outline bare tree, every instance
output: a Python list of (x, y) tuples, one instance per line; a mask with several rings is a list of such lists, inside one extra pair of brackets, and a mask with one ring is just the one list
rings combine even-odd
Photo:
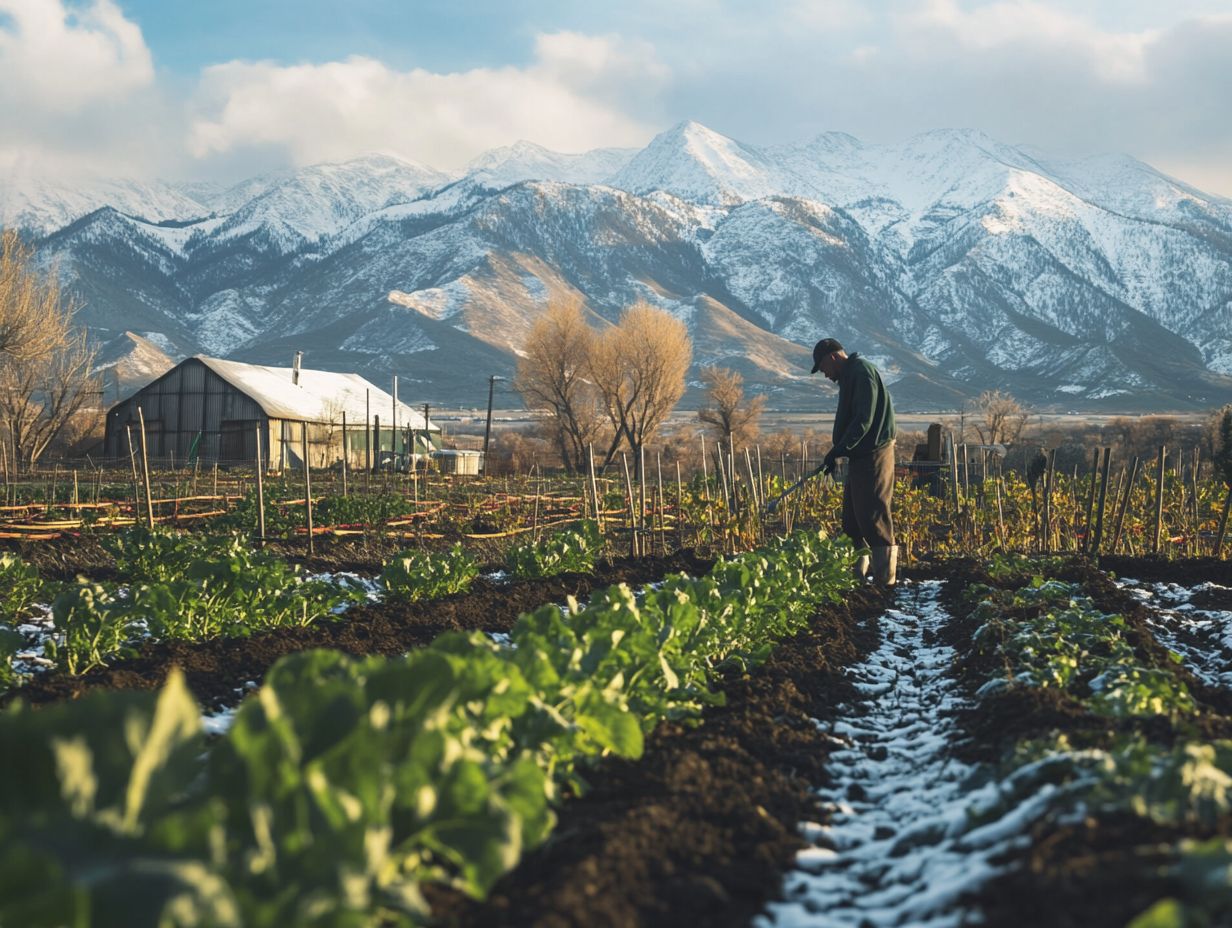
[(983, 392), (975, 402), (975, 410), (978, 417), (974, 424), (982, 444), (995, 444), (1012, 445), (1017, 441), (1028, 419), (1029, 414), (1014, 397), (997, 390)]
[(706, 390), (707, 405), (699, 409), (697, 416), (699, 421), (710, 427), (713, 435), (725, 445), (730, 441), (739, 446), (747, 445), (758, 436), (761, 416), (766, 402), (765, 397), (755, 397), (746, 401), (744, 392), (742, 375), (731, 369), (708, 365), (702, 369), (701, 378)]
[(73, 307), (64, 302), (54, 275), (41, 275), (34, 266), (32, 251), (14, 231), (0, 232), (0, 358), (28, 361), (44, 357), (68, 340)]
[(623, 440), (627, 441), (635, 462), (640, 465), (640, 451), (654, 435), (683, 395), (686, 375), (692, 356), (692, 345), (685, 324), (663, 310), (640, 302), (624, 311), (619, 324), (599, 335), (591, 357), (590, 372), (615, 433), (604, 463), (610, 463)]
[(529, 408), (544, 411), (549, 415), (552, 436), (567, 472), (578, 472), (586, 467), (588, 446), (598, 439), (603, 429), (603, 415), (597, 388), (586, 378), (597, 335), (585, 322), (580, 298), (553, 300), (532, 326), (519, 361), (513, 385)]
[[(14, 456), (24, 466), (31, 467), (79, 414), (98, 401), (100, 381), (98, 375), (92, 371), (97, 351), (90, 343), (84, 330), (69, 331), (62, 342), (44, 355), (29, 359), (7, 358), (0, 365), (0, 418), (12, 444)], [(61, 308), (61, 312), (68, 314), (68, 308)]]

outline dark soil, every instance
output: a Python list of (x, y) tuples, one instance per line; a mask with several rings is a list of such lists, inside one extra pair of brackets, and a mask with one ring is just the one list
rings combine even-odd
[(208, 710), (230, 705), (249, 682), (259, 683), (271, 665), (285, 655), (315, 648), (335, 649), (357, 655), (375, 654), (396, 655), (427, 644), (445, 630), (510, 631), (519, 614), (546, 603), (562, 603), (571, 595), (582, 599), (596, 589), (617, 583), (642, 584), (681, 570), (697, 576), (709, 570), (712, 562), (683, 551), (669, 558), (623, 559), (600, 563), (593, 574), (566, 574), (546, 580), (515, 582), (498, 585), (479, 577), (468, 593), (420, 603), (387, 602), (353, 607), (336, 621), (322, 621), (308, 627), (280, 629), (250, 637), (190, 642), (173, 641), (149, 643), (135, 656), (75, 677), (57, 671), (39, 675), (9, 695), (37, 705), (76, 697), (93, 689), (152, 689), (161, 686), (172, 666), (180, 666), (196, 699)]
[(852, 594), (845, 603), (820, 610), (810, 631), (779, 645), (764, 668), (726, 680), (727, 705), (709, 710), (698, 727), (664, 724), (648, 740), (645, 756), (635, 763), (612, 760), (591, 774), (591, 792), (565, 802), (552, 838), (503, 879), (483, 905), (438, 889), (430, 897), (443, 926), (588, 926), (743, 926), (780, 892), (783, 874), (803, 844), (795, 829), (801, 820), (821, 820), (813, 789), (826, 781), (825, 762), (833, 745), (812, 720), (833, 720), (839, 704), (855, 696), (841, 670), (878, 646), (875, 617), (889, 605), (885, 594), (868, 589)]
[(43, 578), (71, 582), (76, 576), (85, 576), (98, 581), (118, 579), (114, 558), (102, 545), (101, 536), (92, 534), (64, 535), (54, 540), (35, 542), (18, 539), (0, 539), (0, 549), (18, 554), (24, 561), (35, 566)]
[(1154, 557), (1100, 556), (1099, 567), (1118, 576), (1149, 582), (1172, 582), (1191, 587), (1204, 582), (1212, 582), (1225, 586), (1232, 586), (1232, 561), (1215, 559), (1210, 557), (1179, 560), (1170, 560)]
[[(986, 924), (1014, 928), (1121, 928), (1162, 898), (1184, 896), (1184, 889), (1177, 879), (1168, 875), (1165, 868), (1175, 860), (1170, 848), (1183, 835), (1130, 814), (1089, 818), (1071, 826), (1045, 822), (1031, 830), (1031, 844), (1011, 870), (992, 882), (980, 897)], [(1212, 924), (1228, 925), (1224, 920)]]

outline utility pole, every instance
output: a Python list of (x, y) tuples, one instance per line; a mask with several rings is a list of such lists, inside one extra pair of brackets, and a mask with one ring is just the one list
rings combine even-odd
[(486, 468), (490, 437), (493, 405), (494, 385), (497, 380), (503, 380), (504, 378), (497, 375), (491, 375), (489, 379), (489, 392), (483, 448), (483, 456), (481, 460), (482, 470), (486, 474)]

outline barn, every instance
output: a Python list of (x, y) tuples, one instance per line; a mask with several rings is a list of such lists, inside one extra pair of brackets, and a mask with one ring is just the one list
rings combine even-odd
[(411, 450), (423, 454), (439, 448), (440, 429), (425, 418), (427, 411), (404, 404), (358, 375), (299, 368), (270, 367), (197, 355), (185, 360), (110, 409), (107, 414), (104, 453), (111, 459), (128, 458), (130, 434), (134, 448), (139, 447), (138, 425), (143, 417), (149, 457), (164, 464), (192, 460), (226, 463), (255, 462), (259, 435), (262, 460), (275, 469), (302, 468), (305, 433), (309, 463), (315, 468), (339, 463), (345, 451), (350, 466), (358, 468)]

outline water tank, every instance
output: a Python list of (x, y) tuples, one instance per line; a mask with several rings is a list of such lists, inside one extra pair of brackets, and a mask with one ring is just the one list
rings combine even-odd
[(482, 453), (480, 451), (466, 450), (446, 449), (432, 452), (432, 457), (437, 463), (440, 473), (467, 476), (479, 476)]

